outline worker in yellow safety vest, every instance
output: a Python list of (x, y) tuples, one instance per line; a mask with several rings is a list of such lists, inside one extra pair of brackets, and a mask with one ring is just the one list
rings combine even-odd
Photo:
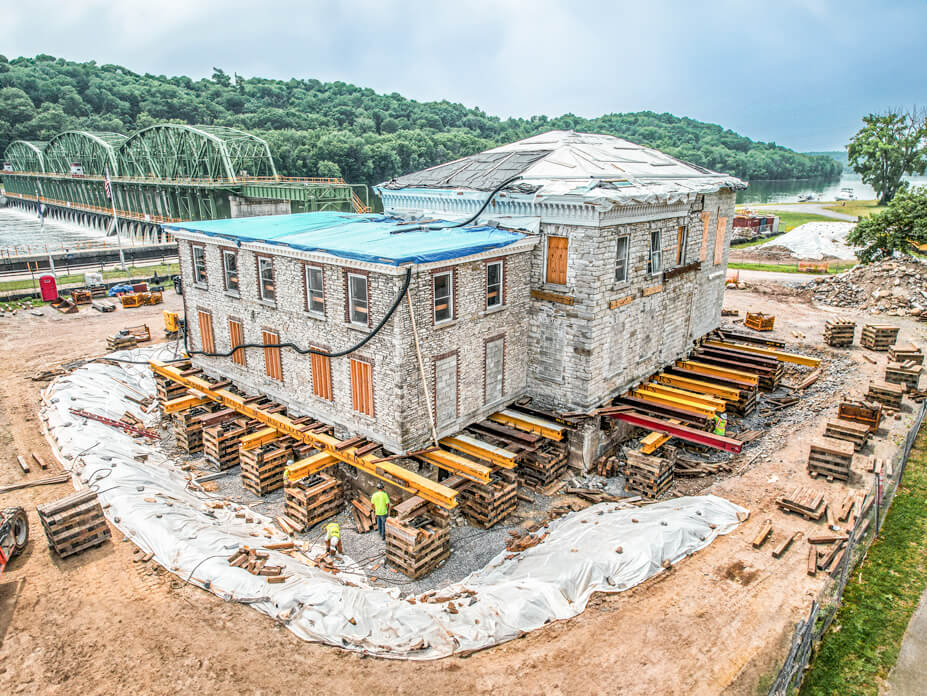
[(717, 414), (715, 419), (714, 434), (717, 435), (724, 436), (726, 432), (726, 427), (727, 419), (726, 414)]
[(377, 486), (378, 490), (371, 496), (371, 502), (373, 505), (376, 518), (378, 532), (383, 540), (385, 538), (385, 528), (386, 520), (390, 512), (391, 503), (388, 495), (383, 489), (383, 484), (379, 482)]
[(335, 522), (328, 523), (325, 528), (326, 534), (327, 553), (331, 553), (336, 549), (338, 554), (343, 554), (342, 544), (340, 534), (340, 528), (339, 524)]

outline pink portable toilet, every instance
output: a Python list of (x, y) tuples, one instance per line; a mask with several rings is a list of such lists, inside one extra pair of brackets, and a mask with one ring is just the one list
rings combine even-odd
[(57, 299), (59, 295), (58, 293), (55, 276), (51, 275), (44, 275), (39, 278), (39, 282), (42, 301), (53, 301)]

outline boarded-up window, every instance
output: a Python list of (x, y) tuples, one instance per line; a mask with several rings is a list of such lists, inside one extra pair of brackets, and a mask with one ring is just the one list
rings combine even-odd
[[(229, 333), (231, 346), (233, 349), (240, 345), (244, 344), (244, 340), (243, 325), (241, 321), (233, 319), (229, 319)], [(232, 361), (242, 366), (246, 365), (245, 348), (239, 348), (232, 353)]]
[(504, 336), (490, 341), (485, 344), (485, 404), (494, 403), (502, 398), (504, 389)]
[(677, 232), (676, 264), (679, 265), (684, 265), (686, 255), (687, 235), (688, 230), (687, 226), (679, 226)]
[(457, 353), (435, 361), (435, 386), (436, 418), (438, 425), (445, 425), (453, 422), (457, 417)]
[(202, 311), (198, 311), (198, 318), (200, 333), (202, 351), (209, 353), (214, 353), (215, 349), (214, 334), (213, 330), (212, 317), (210, 313)]
[(706, 211), (701, 214), (701, 217), (703, 226), (702, 241), (700, 251), (700, 260), (704, 262), (707, 258), (708, 246), (709, 229), (711, 217), (711, 213)]
[(352, 406), (355, 411), (370, 416), (374, 415), (372, 372), (372, 364), (354, 359), (350, 359), (350, 372), (352, 392)]
[(282, 369), (281, 349), (267, 344), (279, 344), (279, 333), (265, 330), (262, 333), (262, 343), (265, 344), (264, 353), (266, 375), (276, 380), (283, 381)]
[(322, 355), (313, 353), (311, 356), (311, 369), (313, 385), (313, 393), (319, 397), (329, 401), (333, 400), (331, 372), (331, 359), (326, 355)]
[(568, 238), (562, 237), (549, 236), (547, 239), (547, 257), (546, 282), (551, 284), (566, 285), (567, 277)]
[(714, 254), (714, 264), (718, 264), (722, 263), (725, 243), (727, 217), (719, 217), (717, 223)]

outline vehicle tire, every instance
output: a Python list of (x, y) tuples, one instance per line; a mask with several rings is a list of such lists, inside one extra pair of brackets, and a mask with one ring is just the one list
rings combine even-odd
[(11, 507), (2, 510), (2, 518), (3, 526), (7, 528), (14, 541), (14, 554), (18, 554), (24, 549), (28, 542), (29, 528), (28, 519), (25, 510), (20, 507)]

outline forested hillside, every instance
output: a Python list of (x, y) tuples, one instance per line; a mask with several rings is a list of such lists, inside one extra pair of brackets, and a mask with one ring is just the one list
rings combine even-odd
[(568, 114), (554, 118), (544, 116), (503, 120), (448, 101), (420, 103), (394, 93), (387, 95), (346, 83), (293, 79), (286, 81), (231, 76), (216, 68), (211, 80), (136, 74), (120, 66), (72, 62), (41, 54), (34, 58), (0, 59), (0, 152), (14, 139), (45, 140), (58, 132), (75, 128), (126, 133), (160, 122), (225, 125), (259, 134), (269, 142), (280, 174), (296, 176), (343, 176), (352, 183), (373, 183), (551, 129), (570, 129), (611, 134), (657, 148), (685, 160), (748, 179), (799, 178), (837, 175), (840, 166), (830, 157), (810, 157), (770, 143), (756, 142), (718, 126), (667, 114), (645, 112), (605, 115), (591, 120)]

